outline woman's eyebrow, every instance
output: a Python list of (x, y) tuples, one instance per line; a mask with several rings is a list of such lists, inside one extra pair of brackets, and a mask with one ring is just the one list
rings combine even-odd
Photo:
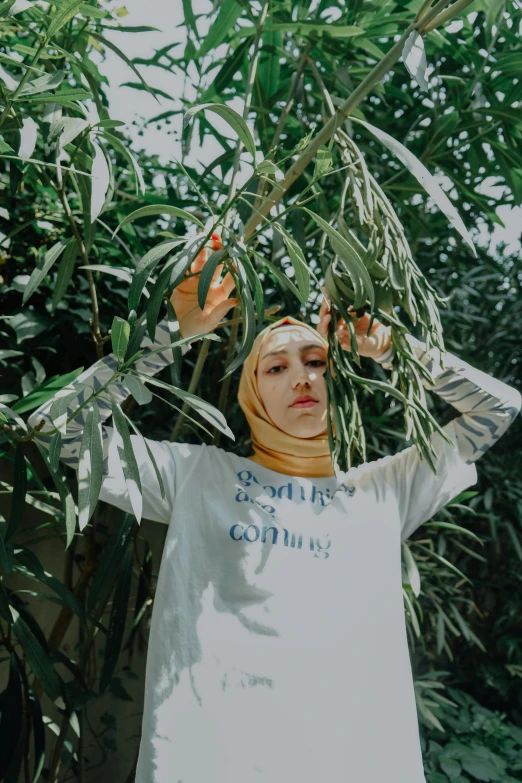
[[(313, 343), (302, 346), (299, 350), (300, 353), (304, 353), (308, 350), (318, 348), (316, 349), (321, 349), (326, 350), (325, 347), (317, 343)], [(263, 359), (267, 358), (274, 355), (288, 354), (287, 349), (284, 348), (266, 353), (263, 357)]]

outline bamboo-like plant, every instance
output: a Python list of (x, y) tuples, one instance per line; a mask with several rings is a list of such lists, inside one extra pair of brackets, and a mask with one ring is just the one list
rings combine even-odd
[[(245, 3), (223, 0), (204, 40), (190, 3), (184, 3), (188, 36), (184, 53), (167, 46), (147, 61), (129, 60), (106, 31), (127, 31), (118, 14), (95, 1), (0, 2), (0, 294), (3, 299), (0, 404), (1, 494), (9, 500), (0, 517), (0, 626), (6, 684), (0, 708), (0, 779), (38, 780), (45, 766), (47, 780), (58, 781), (69, 751), (71, 768), (84, 775), (85, 716), (91, 700), (125, 692), (116, 675), (132, 593), (134, 563), (138, 576), (130, 645), (142, 631), (153, 595), (151, 554), (139, 531), (141, 508), (111, 524), (110, 511), (97, 503), (102, 474), (95, 399), (102, 391), (69, 386), (84, 365), (112, 350), (119, 362), (111, 382), (124, 380), (132, 394), (131, 405), (112, 402), (113, 422), (124, 442), (126, 478), (139, 484), (130, 435), (140, 433), (143, 400), (180, 412), (174, 427), (154, 426), (158, 437), (218, 439), (240, 429), (231, 391), (259, 328), (285, 311), (311, 319), (324, 286), (335, 307), (329, 339), (335, 377), (326, 376), (335, 419), (328, 423), (333, 457), (340, 466), (396, 446), (397, 427), (389, 423), (403, 405), (406, 434), (430, 463), (430, 434), (441, 429), (429, 407), (422, 382), (427, 373), (410, 352), (404, 335), (415, 329), (428, 345), (444, 348), (442, 320), (462, 318), (463, 328), (484, 324), (486, 305), (466, 316), (438, 312), (453, 290), (442, 256), (455, 251), (459, 280), (473, 292), (474, 271), (499, 281), (492, 300), (486, 286), (483, 300), (492, 308), (507, 297), (502, 280), (516, 290), (517, 271), (490, 269), (483, 255), (475, 260), (472, 240), (453, 204), (465, 202), (468, 229), (482, 220), (497, 222), (495, 199), (479, 192), (487, 176), (496, 176), (513, 203), (522, 201), (520, 161), (519, 6), (482, 0), (446, 2), (320, 4), (313, 10), (308, 1)], [(106, 103), (103, 74), (90, 55), (94, 48), (115, 52), (135, 71), (129, 90), (161, 94), (144, 81), (138, 66), (146, 64), (185, 74), (196, 72), (197, 100), (184, 100), (183, 160), (164, 166), (153, 156), (131, 151), (130, 140)], [(203, 243), (216, 231), (223, 239), (200, 278), (198, 296), (203, 305), (215, 267), (222, 263), (235, 279), (240, 305), (213, 335), (202, 335), (196, 363), (181, 363), (171, 296)], [(423, 599), (433, 609), (436, 654), (451, 654), (460, 629), (471, 647), (481, 647), (462, 614), (457, 587), (437, 584), (441, 565), (462, 577), (430, 542), (413, 557), (405, 544), (405, 590), (410, 638), (420, 640)], [(350, 327), (349, 306), (390, 324), (396, 353), (391, 376), (374, 376), (356, 352), (342, 352), (335, 336), (336, 319), (343, 316)], [(166, 315), (176, 358), (168, 378), (139, 376), (140, 339)], [(84, 408), (91, 410), (81, 449), (96, 458), (83, 464), (77, 497), (74, 478), (57, 460), (66, 422)], [(60, 611), (48, 637), (13, 583), (20, 578), (36, 581), (52, 591), (35, 597), (56, 602)], [(48, 574), (34, 550), (45, 537), (62, 539), (65, 559), (65, 579)], [(29, 428), (25, 416), (55, 394), (51, 451), (39, 447), (41, 427)], [(187, 157), (198, 135), (211, 136), (224, 150), (203, 172), (191, 166)], [(78, 629), (79, 655), (67, 657), (60, 648), (73, 619)], [(368, 441), (368, 391), (384, 434)], [(503, 356), (502, 375), (507, 375), (520, 353), (511, 341)], [(107, 640), (101, 673), (94, 661), (97, 633)], [(29, 510), (41, 513), (42, 525), (23, 527)], [(58, 734), (51, 752), (45, 745), (45, 724)], [(450, 179), (457, 193), (443, 191), (436, 171)], [(522, 545), (511, 521), (508, 534), (515, 552)], [(522, 498), (512, 486), (507, 516)], [(423, 703), (423, 716), (436, 727), (437, 716)], [(168, 130), (170, 110), (153, 119)], [(451, 20), (463, 22), (461, 33), (447, 32)], [(468, 567), (478, 555), (462, 544)], [(248, 436), (240, 436), (232, 448), (248, 448)], [(230, 127), (231, 135), (216, 128), (216, 116)], [(66, 665), (71, 681), (58, 673), (57, 663)], [(229, 107), (233, 99), (242, 101), (242, 114)], [(510, 318), (516, 318), (515, 298), (510, 294)], [(419, 573), (430, 587), (421, 597)], [(450, 225), (464, 242), (464, 249), (450, 232)], [(40, 706), (44, 692), (51, 706)]]

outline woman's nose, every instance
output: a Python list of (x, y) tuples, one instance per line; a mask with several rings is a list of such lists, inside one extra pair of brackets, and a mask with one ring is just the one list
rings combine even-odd
[(305, 367), (301, 365), (301, 367), (296, 370), (293, 377), (293, 386), (296, 387), (303, 384), (310, 386), (311, 382), (309, 375), (309, 373)]

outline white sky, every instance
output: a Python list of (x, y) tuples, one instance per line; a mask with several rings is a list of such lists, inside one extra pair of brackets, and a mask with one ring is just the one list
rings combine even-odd
[[(137, 66), (149, 84), (172, 96), (172, 101), (159, 96), (158, 101), (144, 91), (139, 91), (119, 86), (126, 81), (135, 82), (137, 77), (115, 54), (108, 52), (107, 60), (100, 67), (111, 83), (108, 92), (112, 118), (130, 123), (135, 119), (150, 118), (168, 110), (181, 108), (180, 96), (184, 93), (190, 101), (196, 98), (190, 84), (185, 85), (179, 72), (171, 73), (160, 68)], [(172, 51), (173, 57), (183, 51), (185, 38), (182, 0), (126, 0), (125, 6), (130, 13), (121, 21), (127, 26), (146, 25), (159, 28), (160, 32), (140, 33), (136, 34), (116, 33), (110, 35), (111, 39), (130, 58), (151, 56), (154, 52), (167, 44), (177, 42), (182, 44)], [(128, 131), (134, 136), (134, 146), (158, 154), (163, 163), (181, 157), (181, 146), (179, 142), (182, 120), (182, 114), (174, 116), (168, 134), (166, 128), (157, 131), (155, 126), (150, 126), (140, 138), (129, 125)], [(521, 251), (522, 207), (511, 209), (508, 204), (497, 208), (497, 213), (505, 225), (505, 230), (496, 225), (490, 237), (483, 227), (477, 226), (480, 232), (475, 241), (482, 245), (490, 244), (490, 250), (501, 240), (508, 242), (508, 252)], [(195, 134), (192, 142), (191, 155), (186, 161), (191, 166), (207, 165), (222, 152), (222, 147), (207, 137), (202, 149), (198, 147), (198, 138)], [(192, 0), (192, 5), (196, 14), (207, 12), (212, 6), (211, 0)], [(230, 137), (231, 132), (227, 125), (216, 115), (211, 115), (216, 127), (224, 135)], [(233, 108), (242, 113), (242, 106), (232, 103)], [(468, 226), (474, 236), (473, 226)], [(463, 211), (461, 215), (465, 221), (466, 216)]]

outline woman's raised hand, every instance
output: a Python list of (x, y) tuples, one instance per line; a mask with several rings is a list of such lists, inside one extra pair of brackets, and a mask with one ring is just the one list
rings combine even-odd
[[(203, 248), (191, 264), (190, 271), (194, 276), (189, 277), (174, 289), (170, 300), (174, 308), (178, 320), (180, 333), (182, 338), (213, 331), (230, 310), (240, 302), (237, 298), (227, 299), (235, 286), (235, 282), (229, 271), (220, 283), (219, 280), (223, 267), (223, 263), (217, 266), (210, 285), (203, 310), (199, 307), (197, 294), (200, 274), (207, 260), (208, 252), (207, 248)], [(217, 249), (221, 247), (221, 243), (217, 235), (212, 235), (212, 249)]]
[[(348, 308), (349, 315), (355, 318), (354, 326), (359, 354), (363, 356), (376, 359), (382, 355), (391, 346), (391, 329), (376, 318), (373, 322), (370, 335), (366, 336), (370, 320), (370, 315), (366, 313), (358, 320), (355, 312), (349, 312), (353, 308)], [(325, 294), (319, 312), (320, 322), (315, 329), (327, 340), (328, 325), (331, 319), (330, 303)], [(344, 319), (339, 317), (337, 327), (337, 336), (342, 349), (351, 352), (350, 332)]]

